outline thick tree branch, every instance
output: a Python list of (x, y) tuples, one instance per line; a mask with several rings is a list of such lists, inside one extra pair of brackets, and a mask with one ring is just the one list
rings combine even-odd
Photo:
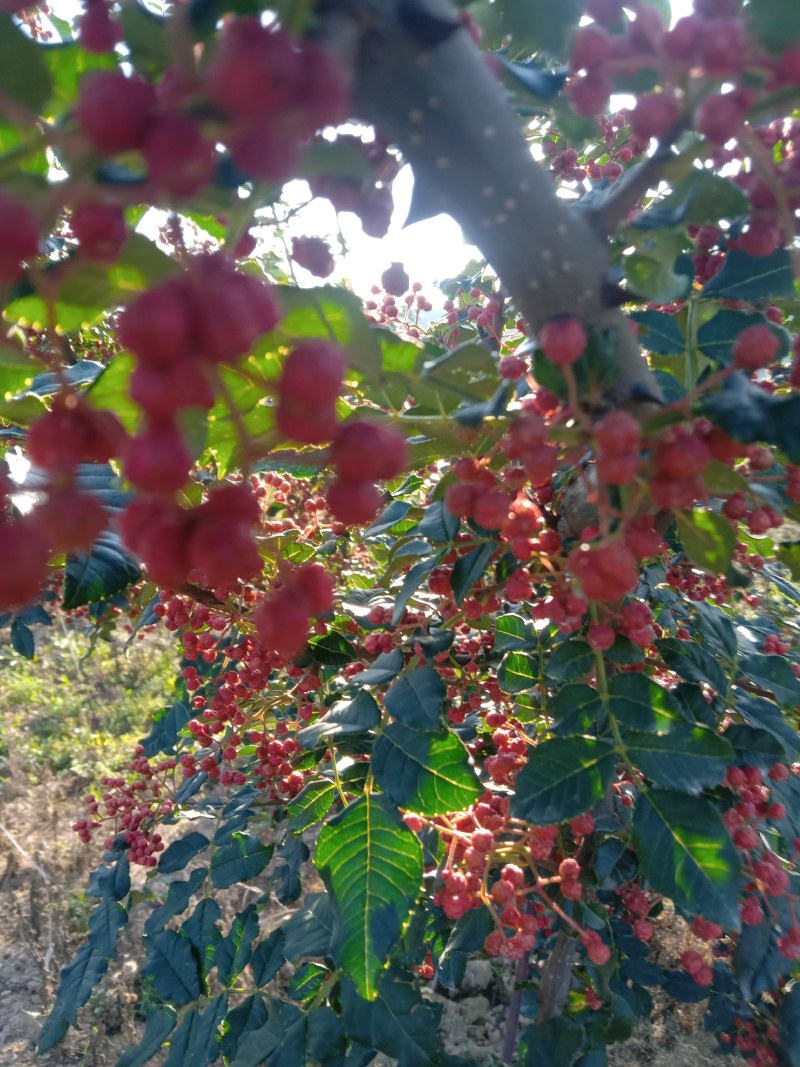
[(449, 213), (490, 261), (524, 317), (536, 329), (557, 314), (571, 314), (590, 326), (615, 331), (621, 372), (610, 400), (621, 403), (643, 394), (658, 395), (658, 388), (622, 313), (607, 306), (603, 288), (609, 266), (605, 241), (589, 222), (557, 196), (548, 173), (533, 159), (514, 115), (479, 50), (458, 23), (457, 12), (447, 0), (326, 0), (323, 11), (327, 41), (353, 64), (357, 114), (378, 126), (401, 150), (414, 171), (416, 202), (423, 198), (429, 213)]
[(588, 210), (587, 215), (594, 229), (603, 236), (611, 234), (627, 217), (631, 209), (639, 203), (649, 190), (657, 187), (664, 169), (675, 157), (671, 150), (671, 146), (682, 130), (681, 125), (664, 141), (659, 144), (653, 154), (629, 170), (595, 208)]

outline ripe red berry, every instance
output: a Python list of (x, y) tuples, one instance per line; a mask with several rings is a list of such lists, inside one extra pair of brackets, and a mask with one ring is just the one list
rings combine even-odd
[(599, 934), (593, 931), (587, 930), (581, 934), (581, 940), (590, 961), (598, 966), (602, 966), (610, 960), (611, 952), (610, 947), (603, 942)]
[(644, 140), (652, 138), (662, 139), (670, 132), (677, 122), (680, 112), (680, 107), (676, 98), (668, 92), (658, 93), (650, 92), (640, 96), (631, 114), (631, 126), (635, 134)]
[(539, 335), (539, 345), (546, 357), (553, 363), (563, 366), (572, 364), (577, 361), (585, 350), (588, 340), (585, 330), (578, 320), (571, 318), (553, 319), (544, 326)]
[(572, 71), (591, 70), (600, 67), (611, 54), (611, 38), (598, 25), (586, 25), (575, 30), (572, 40), (570, 63)]
[(28, 518), (23, 518), (12, 523), (0, 522), (0, 558), (4, 561), (0, 571), (0, 607), (7, 609), (23, 606), (35, 598), (44, 581), (49, 554), (48, 539), (40, 527)]
[(0, 283), (13, 283), (19, 279), (22, 269), (22, 261), (34, 258), (39, 251), (39, 226), (29, 208), (21, 199), (0, 192), (0, 233), (2, 237), (0, 244)]
[(71, 393), (57, 395), (50, 411), (38, 418), (30, 427), (26, 446), (29, 457), (34, 464), (50, 471), (70, 472), (80, 462), (106, 462), (120, 452), (126, 434), (114, 413), (92, 409), (86, 400)]
[(737, 246), (751, 256), (768, 256), (775, 252), (783, 243), (783, 236), (780, 228), (764, 220), (751, 218), (747, 226), (738, 239)]
[(122, 30), (119, 24), (111, 18), (109, 4), (104, 0), (86, 0), (83, 13), (77, 21), (77, 35), (79, 43), (85, 51), (96, 54), (111, 52), (122, 39)]
[(635, 588), (638, 581), (638, 572), (635, 561), (630, 551), (620, 542), (613, 542), (593, 547), (585, 544), (574, 550), (567, 559), (571, 569), (580, 582), (585, 596), (590, 600), (603, 602), (616, 600), (629, 593)]
[(164, 364), (143, 364), (136, 367), (129, 380), (129, 393), (132, 399), (149, 416), (155, 421), (169, 421), (178, 410), (191, 407), (210, 409), (215, 401), (214, 390), (203, 369), (186, 356)]
[(188, 477), (192, 461), (180, 430), (175, 424), (165, 422), (153, 424), (128, 441), (125, 449), (123, 469), (125, 477), (135, 486), (145, 491), (155, 493), (168, 493), (181, 489)]
[(723, 144), (737, 135), (741, 129), (745, 116), (745, 109), (740, 99), (732, 94), (715, 94), (706, 98), (695, 112), (694, 121), (697, 131), (714, 143)]
[(264, 118), (281, 110), (295, 98), (303, 72), (300, 68), (299, 55), (287, 33), (262, 26), (257, 18), (238, 18), (226, 23), (217, 37), (213, 53), (204, 71), (206, 89), (213, 102), (236, 119)]
[(165, 587), (178, 586), (185, 582), (189, 569), (185, 556), (186, 540), (191, 520), (189, 514), (172, 501), (161, 497), (145, 497), (137, 497), (127, 506), (120, 519), (120, 530), (124, 543), (145, 562), (150, 580)]
[(754, 325), (747, 328), (740, 333), (733, 345), (732, 354), (734, 362), (737, 366), (750, 370), (756, 370), (770, 365), (774, 360), (780, 348), (780, 339), (768, 325)]
[(589, 646), (596, 651), (605, 651), (611, 648), (615, 642), (616, 638), (616, 633), (612, 626), (595, 622), (591, 622), (589, 626), (586, 639)]
[(668, 478), (678, 480), (687, 479), (702, 472), (709, 463), (711, 455), (707, 445), (698, 434), (678, 430), (672, 438), (659, 445), (655, 457), (656, 466), (659, 472)]
[(408, 462), (408, 450), (405, 437), (390, 428), (364, 420), (356, 420), (343, 425), (338, 431), (330, 450), (330, 458), (340, 479), (347, 481), (370, 480), (387, 480), (395, 477), (402, 472)]
[(334, 343), (324, 340), (310, 339), (296, 345), (285, 361), (278, 385), (278, 391), (281, 398), (302, 403), (310, 408), (331, 403), (337, 399), (343, 379), (345, 364), (342, 349)]
[(397, 297), (403, 296), (409, 290), (410, 280), (408, 274), (404, 269), (402, 263), (394, 262), (381, 274), (381, 285), (386, 292)]
[(230, 585), (238, 579), (249, 580), (259, 573), (264, 564), (251, 533), (251, 521), (239, 518), (235, 512), (225, 513), (220, 511), (218, 505), (207, 503), (196, 510), (186, 544), (186, 559), (190, 571), (196, 571), (200, 579), (210, 587)]
[(256, 626), (259, 643), (268, 650), (276, 652), (288, 660), (302, 652), (307, 640), (310, 620), (304, 604), (297, 601), (290, 590), (277, 590), (265, 597), (253, 613), (253, 620)]
[(637, 419), (627, 412), (620, 410), (615, 410), (606, 415), (595, 427), (595, 435), (598, 446), (608, 453), (626, 453), (634, 450), (638, 452), (641, 436), (641, 427)]
[(142, 153), (147, 164), (150, 181), (156, 189), (175, 197), (191, 197), (210, 183), (214, 175), (216, 162), (214, 143), (205, 139), (197, 122), (183, 115), (166, 115), (152, 125), (142, 145)]
[(501, 378), (508, 381), (517, 381), (525, 374), (528, 368), (525, 360), (518, 356), (511, 355), (502, 357), (499, 362), (498, 368)]
[(118, 326), (118, 338), (122, 346), (133, 352), (142, 363), (162, 363), (171, 361), (190, 354), (193, 324), (190, 305), (180, 284), (176, 281), (170, 281), (145, 291), (120, 314)]
[(235, 362), (249, 351), (256, 338), (274, 328), (279, 318), (278, 312), (270, 287), (255, 275), (238, 271), (230, 260), (221, 254), (197, 255), (191, 259), (182, 282), (191, 311), (194, 354), (211, 363)]
[(127, 237), (124, 213), (121, 207), (115, 204), (96, 202), (79, 204), (73, 210), (70, 222), (72, 231), (79, 243), (81, 251), (90, 259), (103, 263), (113, 263), (118, 257)]
[(100, 154), (112, 154), (140, 147), (152, 122), (156, 105), (156, 93), (152, 84), (137, 75), (127, 77), (119, 71), (90, 71), (81, 81), (75, 116), (84, 134)]
[(33, 510), (30, 516), (31, 522), (37, 525), (45, 536), (52, 550), (57, 553), (79, 551), (86, 552), (108, 524), (109, 514), (96, 495), (71, 489), (64, 489), (50, 492), (44, 502)]
[(569, 97), (573, 108), (577, 114), (588, 117), (592, 117), (598, 115), (606, 110), (613, 86), (609, 78), (601, 71), (593, 71), (574, 80), (571, 85)]
[(334, 518), (346, 526), (366, 525), (374, 519), (381, 505), (381, 494), (372, 482), (363, 480), (357, 481), (337, 480), (330, 486), (326, 495), (329, 508)]
[(460, 517), (472, 517), (476, 495), (476, 489), (474, 485), (468, 482), (458, 482), (448, 488), (445, 494), (445, 506), (451, 514)]
[(333, 609), (335, 583), (331, 575), (319, 564), (308, 563), (296, 568), (292, 574), (291, 587), (305, 602), (311, 616), (325, 615)]
[(328, 244), (323, 238), (308, 236), (300, 236), (292, 239), (291, 257), (297, 264), (316, 276), (322, 278), (330, 276), (335, 268), (335, 262)]

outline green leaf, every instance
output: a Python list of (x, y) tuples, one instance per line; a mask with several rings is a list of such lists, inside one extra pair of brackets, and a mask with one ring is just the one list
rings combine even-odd
[(92, 405), (100, 409), (108, 409), (118, 416), (126, 429), (131, 433), (136, 430), (140, 417), (140, 411), (129, 396), (129, 380), (135, 365), (133, 356), (123, 353), (115, 356), (88, 390), (87, 397)]
[(439, 733), (418, 730), (400, 723), (393, 723), (382, 733), (373, 750), (371, 766), (379, 787), (400, 807), (429, 816), (439, 815), (467, 809), (481, 791), (481, 786), (469, 762), (468, 754), (462, 742), (449, 730)]
[(728, 686), (728, 681), (724, 671), (716, 659), (699, 646), (691, 642), (672, 638), (665, 638), (657, 641), (657, 647), (667, 666), (688, 681), (710, 684), (718, 693), (726, 694)]
[(647, 237), (637, 241), (634, 251), (623, 257), (622, 262), (624, 273), (630, 288), (641, 297), (656, 303), (667, 303), (685, 298), (691, 286), (691, 276), (675, 269), (683, 252), (684, 240), (682, 235), (664, 230), (650, 230)]
[(208, 847), (209, 841), (207, 836), (197, 831), (192, 831), (184, 837), (172, 842), (162, 854), (159, 861), (158, 868), (160, 874), (173, 873), (184, 869), (193, 858)]
[(443, 557), (443, 550), (417, 562), (408, 572), (396, 598), (392, 618), (392, 624), (397, 625), (402, 618), (408, 602), (424, 581), (435, 568)]
[(10, 629), (10, 637), (12, 648), (20, 655), (28, 659), (33, 659), (35, 654), (35, 640), (33, 632), (30, 627), (17, 618), (12, 623)]
[(358, 684), (369, 685), (381, 685), (394, 679), (403, 670), (405, 659), (401, 648), (396, 647), (389, 652), (379, 654), (368, 669), (359, 673), (356, 679)]
[(421, 375), (422, 379), (442, 390), (456, 389), (459, 397), (464, 399), (471, 398), (478, 401), (487, 399), (492, 396), (497, 387), (498, 374), (495, 359), (485, 345), (472, 342), (467, 342), (423, 364)]
[(321, 1067), (342, 1067), (346, 1043), (346, 1039), (341, 1021), (331, 1008), (323, 1005), (311, 1011), (303, 1011), (294, 1005), (277, 1001), (266, 1030), (277, 1039), (275, 1046), (265, 1060), (266, 1067), (296, 1067), (301, 1064), (317, 1064)]
[[(137, 560), (124, 545), (115, 528), (102, 532), (87, 553), (72, 554), (67, 557), (62, 602), (62, 608), (68, 610), (107, 599), (122, 591), (141, 578), (141, 569)], [(114, 514), (124, 505), (128, 498), (112, 468), (107, 464), (83, 464), (78, 469), (77, 488), (91, 493)]]
[(59, 1011), (56, 1004), (52, 1009), (43, 1026), (37, 1042), (37, 1051), (39, 1055), (43, 1055), (52, 1050), (65, 1036), (69, 1028), (69, 1021)]
[(130, 51), (132, 65), (136, 71), (150, 77), (161, 74), (172, 63), (167, 31), (168, 24), (166, 19), (152, 12), (137, 0), (124, 0), (118, 17), (123, 30), (125, 42)]
[(355, 645), (342, 634), (331, 629), (327, 634), (312, 638), (308, 643), (306, 655), (319, 665), (340, 667), (356, 658)]
[(517, 817), (539, 825), (550, 824), (573, 818), (588, 811), (602, 798), (612, 779), (616, 764), (616, 754), (612, 744), (589, 737), (572, 736), (555, 738), (543, 742), (529, 751), (528, 760), (518, 775), (515, 794), (511, 797), (511, 811)]
[(531, 623), (527, 621), (520, 615), (510, 613), (499, 615), (496, 620), (495, 631), (495, 650), (500, 653), (510, 651), (525, 651), (537, 647), (537, 640)]
[(736, 536), (730, 523), (725, 516), (703, 509), (697, 509), (690, 512), (677, 512), (675, 516), (681, 543), (688, 559), (695, 567), (711, 575), (724, 575), (728, 573), (736, 546)]
[(406, 725), (423, 729), (435, 728), (439, 725), (446, 689), (444, 682), (433, 666), (422, 666), (404, 672), (390, 687), (384, 695), (384, 706), (391, 716)]
[(333, 705), (323, 718), (298, 732), (297, 739), (304, 748), (313, 749), (325, 738), (361, 734), (373, 729), (379, 724), (381, 715), (379, 707), (367, 690), (361, 690), (352, 701), (340, 701)]
[(375, 1000), (379, 977), (401, 934), (422, 882), (422, 848), (416, 837), (400, 820), (395, 809), (385, 798), (368, 794), (347, 808), (321, 831), (314, 861), (336, 904), (336, 923), (333, 950), (334, 960), (354, 982), (359, 994), (368, 1000)]
[(637, 216), (634, 222), (636, 228), (645, 230), (676, 227), (683, 225), (699, 225), (715, 223), (722, 218), (735, 219), (748, 211), (748, 200), (743, 191), (729, 179), (707, 170), (694, 169), (687, 177), (675, 183), (669, 193)]
[(657, 785), (695, 794), (706, 788), (719, 784), (735, 754), (731, 745), (709, 728), (687, 725), (679, 726), (666, 734), (638, 731), (623, 731), (623, 738), (627, 754), (641, 772)]
[(758, 442), (775, 445), (784, 451), (793, 463), (800, 463), (800, 396), (793, 394), (772, 396), (766, 393), (742, 373), (735, 372), (727, 379), (722, 388), (704, 401), (704, 413), (737, 440), (747, 443)]
[(669, 355), (677, 355), (683, 353), (686, 343), (675, 316), (655, 311), (641, 311), (631, 313), (630, 318), (638, 324), (639, 330), (638, 337), (643, 347), (651, 351)]
[(259, 923), (255, 904), (253, 902), (235, 916), (228, 935), (220, 939), (216, 947), (215, 960), (218, 978), (222, 984), (228, 986), (233, 983), (250, 960), (252, 943), (259, 930)]
[(460, 524), (460, 520), (445, 508), (443, 500), (437, 500), (428, 506), (417, 528), (416, 532), (435, 543), (450, 542), (456, 537)]
[(546, 664), (545, 672), (547, 677), (556, 682), (563, 682), (579, 679), (592, 670), (595, 664), (595, 655), (592, 649), (583, 641), (572, 639), (562, 643), (555, 648)]
[(561, 1017), (551, 1018), (527, 1028), (524, 1037), (524, 1057), (521, 1061), (523, 1067), (572, 1067), (582, 1048), (584, 1040), (584, 1029), (578, 1022), (562, 1015)]
[(734, 662), (738, 653), (738, 644), (735, 630), (731, 621), (720, 608), (710, 603), (698, 602), (696, 606), (698, 629), (704, 641), (710, 644), (730, 662)]
[(0, 93), (10, 100), (36, 113), (42, 112), (52, 90), (49, 70), (42, 46), (34, 42), (9, 15), (2, 13), (0, 17)]
[(256, 986), (264, 986), (276, 975), (286, 960), (284, 952), (286, 941), (286, 933), (284, 927), (278, 927), (256, 946), (250, 960), (250, 966)]
[(177, 1020), (176, 1012), (170, 1006), (163, 1006), (153, 1011), (147, 1016), (144, 1033), (138, 1044), (128, 1049), (117, 1061), (114, 1067), (141, 1067), (149, 1061), (158, 1051), (174, 1028)]
[(599, 725), (604, 717), (603, 703), (595, 688), (582, 683), (564, 685), (549, 702), (548, 710), (560, 734), (592, 734), (599, 733)]
[(389, 530), (403, 520), (411, 510), (411, 506), (408, 502), (400, 500), (393, 500), (388, 506), (363, 533), (361, 537), (368, 538), (376, 536)]
[(441, 1048), (439, 1044), (439, 1028), (442, 1006), (423, 999), (415, 985), (401, 972), (393, 968), (382, 978), (375, 997), (367, 999), (361, 997), (356, 986), (347, 980), (342, 982), (342, 1012), (344, 1024), (348, 1035), (368, 1048), (377, 1049), (397, 1060), (397, 1067), (437, 1067), (441, 1062)]
[(572, 27), (577, 25), (580, 17), (581, 6), (578, 0), (564, 0), (556, 5), (547, 0), (504, 0), (499, 12), (504, 32), (512, 37), (515, 54), (529, 54), (534, 51), (543, 51), (555, 56), (564, 56), (567, 38)]
[(497, 677), (501, 689), (506, 693), (513, 694), (529, 691), (539, 682), (539, 664), (531, 657), (519, 652), (510, 652), (506, 656), (500, 666)]
[(738, 900), (741, 882), (741, 862), (716, 807), (707, 800), (664, 789), (653, 789), (637, 796), (633, 825), (633, 837), (643, 876), (652, 888), (673, 900), (678, 907), (692, 915), (701, 915), (733, 932), (740, 928)]
[(778, 702), (785, 707), (794, 708), (800, 701), (800, 680), (795, 675), (789, 662), (781, 656), (753, 654), (743, 659), (740, 666), (743, 676), (760, 687), (772, 692)]
[(211, 861), (211, 880), (216, 889), (226, 888), (240, 881), (245, 882), (257, 876), (268, 864), (274, 849), (274, 845), (266, 843), (256, 836), (240, 832), (232, 834), (230, 843), (217, 850)]
[(93, 950), (110, 959), (114, 955), (116, 948), (116, 942), (120, 931), (126, 924), (128, 920), (128, 912), (121, 902), (113, 899), (105, 899), (91, 913), (88, 926), (88, 941)]
[(800, 1067), (800, 984), (795, 982), (782, 1001), (778, 1013), (779, 1047), (787, 1062), (787, 1067)]
[(294, 961), (309, 957), (330, 955), (330, 947), (334, 932), (335, 916), (334, 907), (328, 892), (307, 895), (303, 904), (281, 928), (285, 935), (285, 943), (284, 954), (286, 959)]
[(365, 316), (360, 298), (343, 289), (331, 286), (303, 289), (281, 285), (279, 296), (284, 315), (279, 327), (279, 334), (295, 339), (310, 337), (329, 339), (333, 338), (346, 348), (346, 358), (349, 365), (361, 373), (368, 382), (379, 380), (382, 361), (381, 349)]
[(188, 1003), (198, 998), (202, 990), (200, 974), (192, 943), (189, 938), (171, 930), (165, 930), (148, 942), (148, 953), (146, 962), (141, 971), (143, 977), (152, 979), (154, 987), (159, 997), (177, 1006)]
[(194, 870), (187, 880), (173, 880), (169, 885), (165, 902), (148, 916), (144, 929), (146, 935), (152, 935), (163, 929), (168, 921), (186, 909), (192, 896), (196, 893), (204, 881), (208, 872), (206, 868), (201, 867)]
[(479, 546), (459, 558), (453, 568), (451, 582), (455, 602), (460, 605), (473, 587), (483, 576), (490, 561), (497, 550), (496, 542), (490, 542)]
[(267, 1007), (264, 998), (259, 995), (255, 994), (248, 997), (229, 1012), (225, 1021), (225, 1032), (220, 1043), (220, 1051), (225, 1058), (225, 1063), (230, 1063), (234, 1058), (241, 1042), (254, 1031), (258, 1030), (266, 1024), (268, 1017)]
[(736, 248), (726, 253), (721, 270), (706, 283), (702, 290), (702, 297), (715, 297), (733, 300), (744, 300), (753, 301), (768, 298), (791, 298), (794, 294), (793, 274), (789, 250), (780, 249), (768, 256), (752, 256)]
[(334, 782), (323, 779), (310, 781), (299, 794), (288, 804), (287, 811), (290, 817), (289, 826), (293, 833), (299, 833), (316, 823), (322, 821), (334, 805), (338, 792)]
[(760, 42), (771, 52), (779, 55), (790, 43), (800, 41), (800, 11), (795, 5), (785, 3), (785, 0), (752, 0), (745, 9), (744, 16), (751, 31)]
[(82, 946), (70, 964), (62, 968), (54, 1006), (52, 1012), (53, 1016), (60, 1015), (73, 1026), (77, 1026), (77, 1012), (88, 1000), (94, 988), (106, 972), (109, 962), (109, 958), (87, 941)]
[(781, 743), (787, 756), (793, 761), (800, 747), (800, 734), (786, 721), (777, 705), (763, 698), (736, 690), (735, 709), (750, 725), (767, 731)]
[(734, 343), (743, 330), (756, 325), (766, 325), (780, 342), (780, 347), (776, 360), (782, 360), (789, 352), (791, 341), (788, 331), (773, 323), (761, 312), (748, 312), (724, 308), (700, 326), (697, 332), (697, 343), (702, 352), (719, 366), (727, 368), (733, 361), (732, 351)]
[(227, 993), (214, 998), (202, 1012), (196, 1006), (184, 1016), (180, 1025), (174, 1032), (170, 1041), (170, 1051), (163, 1067), (207, 1067), (218, 1058), (217, 1031), (227, 1012)]

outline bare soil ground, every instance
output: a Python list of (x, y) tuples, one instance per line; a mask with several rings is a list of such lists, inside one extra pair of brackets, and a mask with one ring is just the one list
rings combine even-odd
[[(69, 828), (88, 782), (76, 776), (29, 782), (13, 771), (0, 788), (0, 1067), (111, 1067), (125, 1049), (137, 1042), (142, 1027), (134, 1012), (138, 971), (135, 954), (138, 923), (134, 920), (122, 935), (123, 962), (113, 961), (103, 988), (81, 1013), (81, 1031), (71, 1030), (62, 1045), (44, 1057), (34, 1055), (38, 1033), (53, 998), (61, 966), (68, 962), (81, 943), (92, 902), (85, 894), (89, 873), (97, 858), (93, 849), (81, 845)], [(653, 1017), (639, 1024), (632, 1039), (609, 1050), (610, 1067), (708, 1067), (723, 1063), (715, 1051), (715, 1040), (702, 1031), (702, 1006), (686, 1008), (663, 999), (657, 1002)], [(509, 991), (508, 977), (487, 961), (474, 961), (469, 967), (463, 999), (443, 999), (443, 1029), (450, 1051), (472, 1054), (481, 1064), (498, 1064), (502, 1045)], [(681, 952), (683, 933), (672, 924), (659, 932), (659, 952), (673, 964)], [(741, 1067), (743, 1061), (728, 1057), (728, 1067)]]

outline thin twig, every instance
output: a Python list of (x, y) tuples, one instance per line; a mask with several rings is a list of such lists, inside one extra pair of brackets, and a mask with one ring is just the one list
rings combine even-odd
[(592, 226), (601, 235), (606, 236), (614, 232), (619, 224), (626, 219), (631, 209), (638, 205), (648, 191), (657, 187), (665, 170), (677, 157), (672, 151), (672, 147), (684, 127), (681, 122), (657, 146), (652, 155), (636, 166), (631, 168), (617, 184), (612, 192), (603, 199), (596, 208), (588, 209), (587, 215)]
[(523, 954), (517, 962), (514, 979), (514, 986), (509, 1002), (502, 1054), (502, 1062), (508, 1064), (512, 1062), (516, 1048), (521, 1010), (523, 991), (521, 983), (527, 979), (530, 960), (530, 951)]
[(26, 861), (29, 865), (33, 867), (42, 878), (45, 883), (49, 884), (50, 880), (48, 875), (44, 869), (22, 848), (10, 832), (1, 822), (0, 824), (0, 830), (6, 836), (13, 846)]

